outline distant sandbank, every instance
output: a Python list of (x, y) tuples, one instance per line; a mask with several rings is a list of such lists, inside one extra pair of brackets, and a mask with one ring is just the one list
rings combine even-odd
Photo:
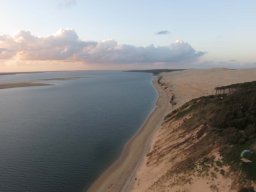
[(56, 78), (42, 79), (42, 81), (56, 81), (54, 80), (58, 81), (62, 81), (71, 80), (83, 78), (88, 78), (86, 77), (59, 77), (61, 78)]
[[(54, 84), (44, 83), (42, 82), (45, 81), (65, 81), (78, 79), (83, 78), (89, 78), (87, 77), (59, 77), (57, 78), (40, 79), (39, 79), (35, 81), (27, 82), (20, 82), (4, 83), (0, 83), (0, 89), (4, 89), (17, 88), (28, 87), (45, 86), (53, 85)], [(9, 74), (3, 74), (6, 75), (11, 75)]]
[(27, 87), (42, 86), (46, 86), (50, 85), (50, 84), (35, 82), (19, 82), (15, 83), (6, 83), (0, 84), (0, 89), (4, 89), (15, 88)]

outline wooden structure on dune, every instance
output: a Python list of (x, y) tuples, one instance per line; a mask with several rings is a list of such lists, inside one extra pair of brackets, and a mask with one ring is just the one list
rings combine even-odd
[(253, 82), (247, 82), (235, 84), (233, 84), (225, 86), (216, 87), (215, 90), (215, 95), (228, 95), (232, 94), (237, 91), (240, 90), (249, 91), (251, 90), (255, 90), (256, 88), (256, 81), (251, 81)]
[(215, 95), (229, 95), (233, 93), (238, 89), (233, 87), (227, 86), (223, 86), (225, 87), (216, 87), (215, 90)]

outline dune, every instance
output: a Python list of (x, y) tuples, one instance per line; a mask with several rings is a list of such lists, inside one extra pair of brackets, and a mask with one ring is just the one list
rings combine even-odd
[[(198, 146), (198, 150), (207, 150), (213, 142), (210, 137), (208, 144), (203, 146), (196, 143), (196, 139), (194, 139), (203, 127), (193, 128), (186, 132), (180, 128), (181, 124), (192, 117), (188, 115), (178, 120), (169, 122), (162, 122), (162, 123), (153, 134), (148, 152), (143, 158), (133, 177), (133, 179), (128, 182), (130, 186), (127, 191), (139, 192), (150, 191), (169, 191), (167, 192), (178, 191), (194, 192), (203, 191), (205, 192), (210, 191), (237, 191), (238, 189), (231, 187), (236, 182), (230, 178), (233, 176), (224, 176), (223, 172), (227, 172), (228, 167), (223, 166), (220, 173), (210, 169), (212, 175), (203, 177), (185, 171), (181, 172), (183, 166), (182, 162), (186, 162), (188, 154), (198, 151), (196, 149), (193, 151), (188, 151), (187, 149), (194, 146)], [(165, 73), (159, 74), (162, 76), (161, 80), (166, 90), (169, 90), (175, 97), (173, 108), (174, 110), (187, 102), (198, 97), (210, 95), (215, 93), (215, 87), (238, 83), (248, 82), (256, 80), (256, 69), (239, 69), (235, 70), (225, 69), (209, 69), (201, 70), (191, 69), (193, 70), (180, 71), (169, 73)], [(213, 156), (215, 162), (219, 161), (220, 157), (217, 150), (211, 150), (211, 154), (207, 154)], [(179, 175), (177, 172), (168, 170), (179, 170)]]

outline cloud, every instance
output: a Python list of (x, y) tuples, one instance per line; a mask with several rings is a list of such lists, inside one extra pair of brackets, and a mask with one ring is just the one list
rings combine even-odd
[(71, 29), (61, 29), (55, 34), (45, 37), (38, 37), (33, 35), (28, 31), (21, 31), (14, 36), (4, 35), (0, 36), (0, 59), (8, 59), (29, 60), (48, 61), (46, 60), (65, 61), (81, 61), (85, 63), (96, 64), (135, 64), (158, 63), (167, 63), (165, 64), (174, 63), (188, 63), (196, 60), (205, 54), (205, 52), (197, 51), (188, 43), (181, 41), (177, 41), (167, 46), (156, 46), (152, 45), (144, 47), (134, 46), (133, 45), (121, 44), (113, 40), (102, 41), (98, 42), (94, 41), (84, 41), (80, 39), (75, 31)]
[(158, 35), (166, 35), (170, 34), (170, 31), (164, 30), (160, 30), (162, 31), (159, 31), (155, 34)]
[(61, 8), (62, 7), (71, 7), (77, 4), (77, 0), (61, 0), (59, 4)]

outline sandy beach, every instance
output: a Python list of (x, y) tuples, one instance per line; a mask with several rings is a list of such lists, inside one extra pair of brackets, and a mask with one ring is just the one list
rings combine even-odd
[(92, 184), (88, 191), (95, 192), (95, 191), (100, 192), (128, 191), (137, 167), (138, 167), (143, 157), (149, 149), (150, 139), (154, 131), (158, 127), (159, 127), (166, 112), (170, 110), (169, 99), (168, 93), (157, 83), (157, 77), (153, 81), (153, 85), (158, 93), (158, 97), (154, 108), (139, 130), (129, 141), (125, 146), (119, 158)]
[[(194, 192), (201, 191), (208, 192), (212, 191), (212, 181), (210, 177), (203, 178), (194, 176), (191, 180), (188, 181), (184, 178), (189, 178), (191, 173), (189, 175), (181, 174), (172, 178), (170, 171), (166, 176), (168, 169), (178, 168), (179, 164), (186, 159), (186, 155), (185, 149), (192, 145), (194, 142), (185, 142), (186, 139), (190, 139), (197, 132), (192, 132), (188, 135), (184, 135), (183, 131), (178, 126), (183, 122), (175, 121), (171, 123), (163, 123), (162, 126), (158, 127), (152, 138), (150, 149), (153, 155), (144, 156), (143, 161), (137, 170), (133, 180), (134, 182), (130, 184), (133, 185), (129, 191), (139, 192), (150, 191), (185, 191)], [(215, 93), (215, 87), (219, 86), (252, 81), (256, 81), (256, 69), (241, 69), (237, 70), (221, 69), (209, 69), (207, 70), (188, 70), (179, 72), (165, 73), (161, 74), (165, 83), (175, 96), (176, 107), (178, 107), (190, 100), (198, 97), (213, 94)], [(214, 181), (214, 186), (218, 186), (219, 191), (230, 191), (229, 189), (233, 184), (231, 179), (224, 177), (220, 174), (216, 174), (216, 178)], [(181, 147), (174, 148), (168, 152), (165, 150), (173, 148), (170, 146), (176, 146), (177, 144)], [(164, 156), (160, 157), (161, 152), (164, 152)], [(191, 117), (186, 117), (181, 121), (186, 121), (186, 119)], [(213, 154), (218, 157), (215, 150)]]
[[(191, 99), (206, 95), (214, 94), (214, 88), (219, 86), (256, 80), (256, 69), (241, 69), (237, 70), (221, 69), (194, 70), (191, 70), (172, 72), (163, 73), (155, 77), (153, 84), (159, 95), (154, 109), (139, 130), (129, 142), (125, 146), (118, 160), (117, 160), (92, 184), (88, 191), (109, 191), (113, 192), (118, 191), (134, 191), (138, 192), (145, 191), (150, 191), (149, 188), (165, 171), (165, 163), (152, 167), (147, 166), (147, 162), (148, 158), (146, 154), (155, 147), (157, 140), (165, 134), (161, 129), (163, 126), (163, 119), (166, 114), (172, 110), (180, 106)], [(191, 189), (190, 191), (196, 191), (201, 185), (206, 186), (207, 180), (199, 180)], [(170, 103), (170, 98), (175, 94), (175, 101), (176, 105), (172, 107)], [(154, 190), (170, 191), (169, 187), (165, 188), (162, 187)], [(159, 85), (158, 81), (159, 76), (163, 77)], [(179, 188), (174, 189), (183, 190), (183, 185)], [(223, 186), (229, 180), (224, 180)], [(192, 186), (186, 186), (187, 189)]]
[[(191, 69), (191, 70), (168, 72), (164, 72), (154, 77), (152, 83), (158, 95), (154, 107), (149, 115), (137, 132), (128, 142), (124, 147), (118, 159), (100, 175), (100, 176), (90, 187), (87, 191), (98, 192), (137, 191), (135, 192), (152, 191), (167, 191), (184, 190), (193, 192), (197, 192), (201, 186), (205, 186), (204, 191), (211, 191), (207, 189), (209, 180), (196, 178), (194, 184), (184, 186), (182, 185), (178, 186), (172, 190), (168, 187), (168, 183), (171, 179), (166, 183), (160, 185), (162, 186), (155, 185), (163, 175), (168, 167), (175, 167), (179, 161), (184, 160), (187, 156), (180, 156), (181, 158), (171, 161), (168, 159), (174, 159), (173, 154), (183, 154), (183, 151), (179, 149), (173, 151), (162, 161), (158, 163), (150, 163), (149, 154), (152, 150), (164, 148), (168, 145), (175, 145), (178, 143), (183, 142), (186, 137), (180, 138), (177, 136), (182, 134), (179, 129), (180, 122), (176, 122), (171, 125), (166, 125), (163, 118), (174, 109), (179, 107), (192, 99), (202, 96), (210, 95), (215, 93), (215, 87), (238, 83), (247, 82), (256, 80), (256, 69), (240, 69), (236, 70), (226, 69)], [(19, 82), (13, 83), (0, 84), (0, 89), (4, 89), (21, 87), (42, 86), (51, 85), (46, 83), (34, 82)], [(225, 184), (232, 185), (231, 180), (225, 179), (219, 176), (219, 185), (224, 186), (221, 191), (226, 191)], [(50, 79), (44, 79), (45, 81), (58, 80), (70, 80), (76, 78), (54, 78)], [(168, 126), (174, 126), (171, 133), (167, 131)], [(171, 134), (167, 142), (160, 142), (167, 139), (164, 137)], [(175, 105), (170, 104), (171, 98), (174, 98)], [(158, 159), (158, 154), (153, 157)], [(155, 188), (152, 190), (152, 185)]]
[(215, 87), (238, 83), (247, 82), (256, 80), (256, 69), (239, 69), (235, 70), (222, 68), (217, 68), (215, 69), (194, 69), (177, 72), (167, 73), (163, 73), (164, 80), (167, 84), (167, 86), (171, 88), (176, 97), (176, 101), (179, 106), (190, 100), (204, 95), (210, 95), (215, 93)]

